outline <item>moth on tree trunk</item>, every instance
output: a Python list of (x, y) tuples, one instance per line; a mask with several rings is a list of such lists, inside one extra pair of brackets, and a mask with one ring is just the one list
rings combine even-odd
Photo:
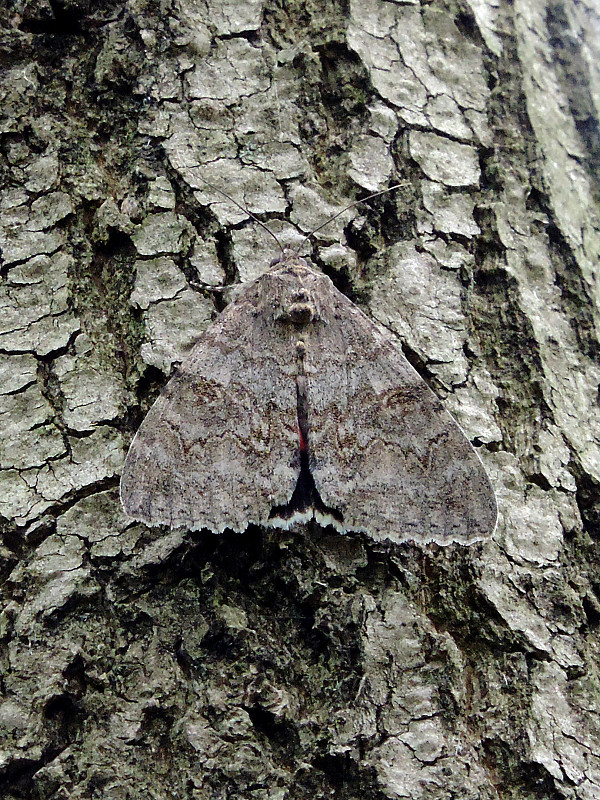
[(498, 518), (493, 491), (481, 462), (462, 431), (403, 355), (400, 345), (385, 329), (372, 322), (323, 275), (294, 255), (277, 264), (243, 291), (206, 331), (146, 417), (129, 450), (121, 482), (122, 504), (129, 515), (148, 524), (222, 532), (226, 527), (241, 532), (250, 524), (285, 526), (312, 518), (343, 531), (361, 531), (378, 540), (468, 544), (490, 536)]

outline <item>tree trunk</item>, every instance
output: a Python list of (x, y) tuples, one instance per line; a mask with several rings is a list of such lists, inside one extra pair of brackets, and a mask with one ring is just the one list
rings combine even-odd
[[(595, 8), (523, 0), (463, 3), (372, 0), (315, 4), (180, 0), (113, 2), (14, 0), (2, 14), (2, 251), (0, 509), (3, 521), (3, 603), (0, 723), (0, 794), (5, 798), (348, 798), (563, 798), (600, 798), (598, 643), (600, 612), (599, 530), (598, 199), (600, 22)], [(263, 228), (218, 192), (219, 187), (269, 226), (283, 244), (294, 243), (348, 203), (395, 183), (401, 188), (344, 213), (316, 235), (312, 261), (371, 317), (387, 326), (477, 447), (495, 488), (501, 519), (492, 539), (469, 547), (382, 543), (313, 526), (289, 531), (249, 528), (243, 534), (154, 530), (128, 520), (119, 506), (118, 482), (127, 445), (168, 376), (231, 295), (219, 288), (259, 276), (279, 252)]]

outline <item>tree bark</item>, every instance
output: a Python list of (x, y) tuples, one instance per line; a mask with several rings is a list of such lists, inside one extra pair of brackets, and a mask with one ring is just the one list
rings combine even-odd
[[(598, 8), (529, 0), (422, 3), (379, 0), (330, 4), (181, 0), (114, 2), (15, 0), (2, 14), (2, 314), (0, 318), (0, 512), (3, 524), (2, 682), (0, 686), (0, 794), (5, 798), (412, 798), (561, 798), (595, 800), (600, 796), (600, 751), (598, 659), (600, 502), (598, 133), (600, 48)], [(278, 249), (250, 215), (222, 197), (219, 188), (267, 224), (283, 244), (294, 243), (346, 204), (393, 183), (401, 188), (337, 217), (311, 244), (313, 261), (356, 303), (400, 338), (407, 354), (478, 448), (499, 499), (500, 523), (491, 541), (468, 547), (376, 544), (366, 536), (308, 527), (288, 532), (250, 527), (244, 534), (172, 531), (132, 524), (119, 507), (118, 481), (128, 443), (168, 376), (230, 296), (225, 288), (263, 273)]]

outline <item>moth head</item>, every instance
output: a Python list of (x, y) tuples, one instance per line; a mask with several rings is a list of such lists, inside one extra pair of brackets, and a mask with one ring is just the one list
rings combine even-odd
[(305, 288), (300, 288), (296, 294), (291, 299), (284, 312), (288, 319), (295, 325), (306, 325), (312, 322), (316, 315), (316, 310), (314, 305), (311, 301), (309, 293)]
[(302, 259), (296, 258), (285, 263), (272, 273), (276, 281), (277, 305), (278, 307), (275, 316), (276, 321), (291, 324), (297, 327), (302, 327), (310, 324), (321, 317), (318, 311), (318, 300), (314, 283), (314, 272)]
[(275, 314), (276, 321), (284, 323), (290, 323), (295, 326), (301, 327), (312, 323), (317, 317), (316, 308), (308, 296), (303, 293), (299, 293), (296, 297), (292, 298), (287, 302), (282, 302)]

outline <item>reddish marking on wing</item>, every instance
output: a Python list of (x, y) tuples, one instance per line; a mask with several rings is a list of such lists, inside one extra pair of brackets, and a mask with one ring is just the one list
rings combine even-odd
[(300, 453), (304, 453), (308, 451), (308, 444), (299, 424), (297, 428), (300, 449)]

